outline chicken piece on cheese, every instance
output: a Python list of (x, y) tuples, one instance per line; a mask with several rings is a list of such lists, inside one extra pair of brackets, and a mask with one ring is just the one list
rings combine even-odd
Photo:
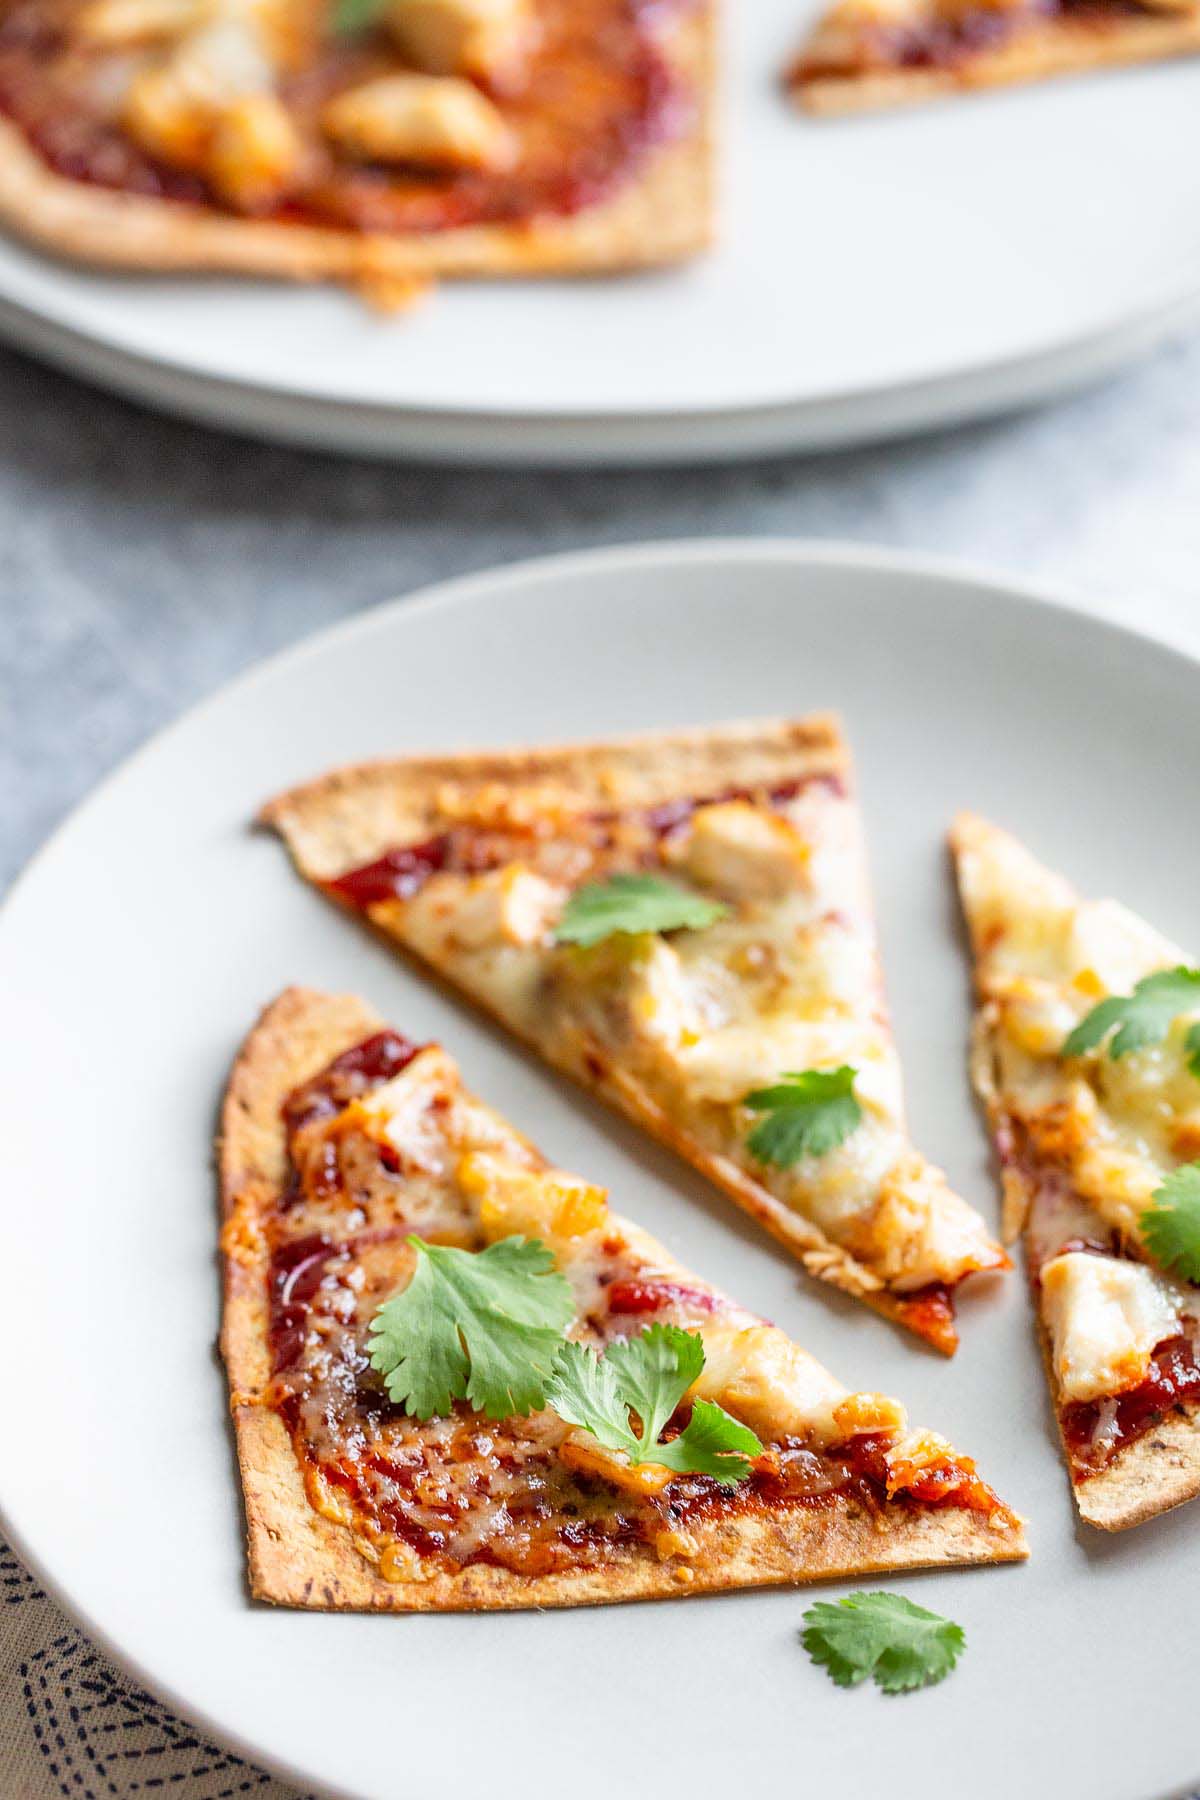
[(380, 77), (337, 95), (323, 110), (322, 121), (326, 134), (343, 151), (364, 161), (409, 164), (431, 169), (501, 171), (515, 161), (516, 144), (508, 124), (495, 104), (469, 82), (455, 77), (397, 74)]
[(1179, 1330), (1179, 1297), (1157, 1273), (1144, 1264), (1084, 1252), (1069, 1252), (1043, 1266), (1040, 1279), (1055, 1371), (1062, 1397), (1068, 1401), (1089, 1401), (1134, 1387), (1145, 1378), (1154, 1348)]
[(733, 900), (773, 900), (787, 894), (806, 879), (810, 849), (803, 837), (786, 819), (740, 800), (699, 808), (674, 860), (703, 887)]
[(460, 75), (505, 83), (515, 77), (534, 34), (535, 23), (531, 0), (392, 0), (385, 15), (387, 27), (404, 55), (423, 71), (435, 75)]

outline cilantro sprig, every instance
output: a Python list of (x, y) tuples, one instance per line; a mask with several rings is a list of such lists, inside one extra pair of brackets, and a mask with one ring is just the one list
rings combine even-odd
[(962, 1627), (895, 1594), (880, 1591), (850, 1595), (835, 1603), (819, 1602), (805, 1611), (802, 1643), (814, 1661), (825, 1668), (837, 1686), (852, 1687), (871, 1677), (886, 1694), (897, 1694), (940, 1682), (952, 1671), (966, 1643)]
[(819, 1156), (839, 1147), (862, 1122), (862, 1108), (852, 1089), (857, 1071), (847, 1064), (831, 1071), (813, 1070), (785, 1074), (777, 1084), (748, 1093), (741, 1104), (766, 1115), (749, 1134), (746, 1144), (751, 1154), (762, 1163), (784, 1168), (792, 1166), (805, 1155)]
[[(761, 1454), (763, 1447), (754, 1433), (711, 1401), (696, 1400), (687, 1427), (668, 1443), (660, 1442), (661, 1434), (686, 1392), (701, 1373), (705, 1361), (702, 1338), (679, 1327), (659, 1323), (631, 1340), (611, 1344), (602, 1357), (580, 1343), (565, 1342), (547, 1390), (547, 1402), (566, 1422), (586, 1429), (607, 1449), (624, 1453), (632, 1465), (655, 1463), (678, 1473), (704, 1473), (731, 1486), (749, 1475), (749, 1458)], [(635, 1411), (642, 1425), (640, 1436), (633, 1429), (630, 1414)]]
[(389, 1397), (419, 1419), (447, 1414), (459, 1398), (493, 1419), (528, 1413), (544, 1405), (548, 1382), (575, 1307), (570, 1283), (555, 1269), (552, 1254), (539, 1240), (510, 1236), (476, 1253), (430, 1244), (412, 1235), (406, 1240), (416, 1253), (416, 1264), (408, 1286), (378, 1309), (371, 1326), (370, 1353), (371, 1364), (384, 1378)]
[(618, 874), (603, 882), (586, 884), (570, 896), (554, 935), (557, 943), (591, 947), (613, 935), (705, 928), (727, 916), (729, 908), (721, 902), (710, 900), (657, 875)]
[(1151, 1206), (1141, 1213), (1140, 1226), (1146, 1246), (1161, 1265), (1189, 1282), (1200, 1283), (1200, 1161), (1193, 1161), (1175, 1170), (1153, 1193)]
[(387, 0), (334, 0), (330, 23), (335, 36), (356, 35), (375, 24), (385, 9)]
[(728, 1486), (744, 1478), (762, 1446), (755, 1434), (713, 1402), (696, 1400), (687, 1427), (665, 1444), (660, 1436), (705, 1363), (702, 1338), (679, 1327), (657, 1324), (630, 1340), (610, 1344), (603, 1357), (564, 1336), (576, 1309), (569, 1281), (555, 1270), (552, 1254), (540, 1240), (511, 1236), (473, 1253), (408, 1237), (417, 1259), (408, 1286), (377, 1309), (371, 1326), (370, 1359), (392, 1400), (420, 1419), (447, 1415), (459, 1399), (495, 1420), (552, 1407), (566, 1423), (588, 1430), (604, 1447), (625, 1453), (632, 1464), (657, 1463), (677, 1473), (707, 1473)]
[[(1200, 970), (1181, 966), (1152, 974), (1138, 982), (1129, 996), (1110, 996), (1095, 1005), (1064, 1041), (1060, 1053), (1065, 1059), (1085, 1055), (1108, 1039), (1108, 1054), (1114, 1059), (1162, 1041), (1178, 1015), (1200, 1009)], [(1189, 1070), (1200, 1078), (1200, 1021), (1190, 1027), (1185, 1042)]]

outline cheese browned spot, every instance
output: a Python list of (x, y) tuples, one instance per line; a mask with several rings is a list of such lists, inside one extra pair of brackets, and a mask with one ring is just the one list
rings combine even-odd
[(367, 161), (410, 164), (432, 169), (501, 170), (513, 164), (517, 146), (498, 108), (475, 86), (459, 78), (401, 74), (382, 77), (339, 94), (323, 111), (323, 126), (328, 136), (349, 154)]

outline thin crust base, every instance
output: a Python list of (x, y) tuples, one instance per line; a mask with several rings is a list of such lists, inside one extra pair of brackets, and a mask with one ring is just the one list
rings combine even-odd
[(1012, 44), (984, 53), (971, 53), (953, 68), (901, 69), (803, 79), (794, 76), (789, 85), (796, 100), (809, 113), (830, 117), (927, 103), (971, 92), (1171, 59), (1200, 52), (1200, 14), (1188, 14), (1094, 21), (1050, 20), (1022, 32)]
[(535, 219), (521, 224), (471, 227), (418, 235), (371, 234), (251, 219), (74, 182), (52, 172), (11, 122), (0, 116), (0, 223), (45, 252), (88, 265), (130, 271), (234, 273), (307, 282), (336, 279), (365, 284), (426, 280), (439, 277), (507, 277), (609, 273), (682, 261), (708, 247), (712, 237), (714, 15), (711, 0), (697, 0), (664, 41), (669, 60), (697, 102), (690, 128), (681, 139), (650, 154), (644, 169), (611, 199), (569, 217)]
[[(556, 794), (601, 805), (649, 805), (677, 795), (783, 783), (798, 777), (827, 777), (849, 784), (853, 769), (837, 717), (816, 714), (801, 720), (762, 721), (541, 749), (482, 752), (370, 762), (338, 769), (267, 802), (258, 818), (281, 833), (301, 874), (315, 883), (373, 858), (395, 843), (427, 836), (442, 792), (450, 785), (461, 794), (501, 785), (518, 803), (553, 804)], [(795, 1255), (807, 1271), (903, 1326), (903, 1296), (890, 1293), (870, 1270), (727, 1158), (711, 1153), (677, 1125), (637, 1079), (602, 1056), (582, 1033), (550, 1045), (490, 1007), (485, 996), (457, 984), (454, 967), (413, 950), (383, 917), (375, 924), (387, 941), (433, 972), (588, 1091), (599, 1096), (697, 1169)], [(870, 912), (870, 896), (864, 891), (859, 898), (864, 915)]]
[(237, 1057), (223, 1106), (219, 1159), (224, 1235), (225, 1305), (221, 1346), (227, 1369), (245, 1502), (251, 1591), (255, 1598), (283, 1605), (325, 1610), (434, 1611), (514, 1609), (593, 1604), (928, 1567), (1020, 1560), (1028, 1553), (1021, 1530), (960, 1509), (929, 1511), (897, 1504), (877, 1515), (845, 1500), (818, 1511), (795, 1510), (703, 1522), (691, 1528), (701, 1548), (685, 1572), (660, 1560), (649, 1546), (625, 1547), (601, 1567), (533, 1578), (482, 1565), (401, 1584), (383, 1580), (345, 1528), (318, 1514), (309, 1503), (292, 1443), (281, 1419), (261, 1398), (269, 1373), (266, 1339), (266, 1248), (252, 1228), (258, 1205), (270, 1199), (284, 1180), (286, 1158), (278, 1109), (287, 1091), (383, 1022), (358, 1000), (292, 988), (266, 1010)]

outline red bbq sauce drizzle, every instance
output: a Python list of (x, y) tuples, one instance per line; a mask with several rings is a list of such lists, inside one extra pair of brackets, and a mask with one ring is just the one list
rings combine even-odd
[[(345, 904), (363, 911), (386, 901), (411, 899), (432, 876), (443, 871), (471, 875), (486, 873), (530, 852), (538, 840), (534, 831), (456, 826), (411, 845), (392, 847), (376, 859), (323, 882), (324, 890)], [(738, 801), (759, 802), (777, 808), (792, 802), (803, 790), (821, 788), (838, 796), (845, 793), (841, 777), (823, 772), (764, 789), (732, 787), (713, 795), (680, 797), (645, 808), (599, 810), (581, 815), (573, 827), (601, 853), (612, 844), (619, 829), (645, 838), (647, 852), (681, 831), (701, 807)]]
[(421, 1047), (395, 1031), (385, 1030), (373, 1035), (336, 1058), (316, 1076), (292, 1091), (284, 1101), (282, 1112), (290, 1143), (295, 1134), (308, 1125), (333, 1117), (353, 1100), (390, 1081), (412, 1061)]
[(633, 1278), (614, 1281), (606, 1289), (609, 1312), (614, 1315), (637, 1316), (654, 1314), (666, 1308), (684, 1307), (705, 1312), (719, 1311), (721, 1303), (714, 1293), (667, 1280)]

